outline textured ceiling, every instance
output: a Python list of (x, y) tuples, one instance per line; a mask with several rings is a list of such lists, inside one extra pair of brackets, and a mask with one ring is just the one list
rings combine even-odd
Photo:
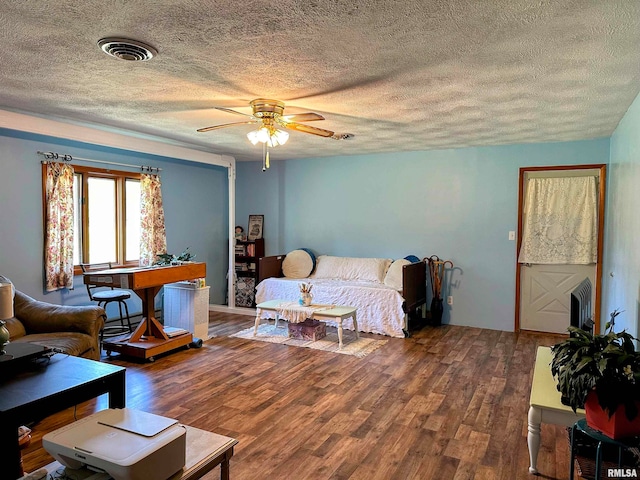
[[(610, 136), (640, 89), (640, 0), (525, 1), (521, 0), (347, 0), (155, 0), (70, 1), (64, 0), (1, 0), (0, 9), (0, 108), (124, 129), (180, 142), (208, 151), (233, 155), (239, 160), (261, 160), (261, 148), (251, 145), (244, 135), (254, 127), (245, 125), (198, 134), (196, 128), (243, 120), (238, 116), (211, 108), (218, 105), (250, 113), (248, 101), (260, 97), (284, 100), (287, 113), (312, 111), (323, 115), (327, 120), (309, 124), (338, 132), (355, 134), (355, 139), (338, 141), (293, 131), (288, 143), (272, 151), (272, 158), (296, 158), (430, 149), (478, 145), (574, 140)], [(107, 36), (134, 38), (157, 48), (158, 56), (147, 62), (129, 62), (104, 55), (96, 42)]]

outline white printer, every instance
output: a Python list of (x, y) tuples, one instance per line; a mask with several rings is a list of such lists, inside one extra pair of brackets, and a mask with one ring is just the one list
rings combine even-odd
[(176, 420), (132, 409), (125, 408), (103, 410), (43, 436), (43, 447), (57, 460), (65, 466), (74, 469), (85, 467), (97, 471), (104, 471), (116, 480), (165, 480), (184, 467), (186, 455), (186, 429)]

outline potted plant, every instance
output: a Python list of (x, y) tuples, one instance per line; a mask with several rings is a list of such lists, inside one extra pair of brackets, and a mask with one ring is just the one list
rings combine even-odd
[(614, 333), (615, 318), (622, 312), (615, 310), (610, 314), (611, 320), (606, 325), (604, 334), (596, 334), (574, 327), (569, 327), (570, 338), (552, 347), (552, 356), (551, 371), (558, 381), (557, 387), (563, 397), (563, 401), (575, 411), (579, 408), (585, 408), (588, 426), (601, 431), (613, 439), (640, 434), (640, 416), (638, 415), (640, 402), (640, 353), (635, 350), (635, 338), (625, 331)]
[(159, 266), (180, 265), (186, 263), (193, 263), (192, 259), (196, 257), (188, 251), (190, 247), (188, 247), (178, 256), (166, 253), (164, 254), (157, 254), (158, 260), (153, 264)]

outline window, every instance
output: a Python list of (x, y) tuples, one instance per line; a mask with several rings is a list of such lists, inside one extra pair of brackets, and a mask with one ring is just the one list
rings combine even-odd
[(79, 166), (74, 166), (73, 200), (74, 204), (74, 262), (76, 273), (80, 273), (79, 264), (84, 263), (99, 263), (112, 262), (119, 265), (137, 265), (139, 257), (140, 227), (140, 174), (136, 173)]

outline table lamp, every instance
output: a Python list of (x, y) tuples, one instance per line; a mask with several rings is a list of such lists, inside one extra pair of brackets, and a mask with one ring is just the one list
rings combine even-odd
[(4, 320), (14, 317), (13, 300), (13, 287), (11, 283), (0, 283), (0, 355), (5, 354), (4, 347), (9, 342), (10, 334), (5, 325)]

